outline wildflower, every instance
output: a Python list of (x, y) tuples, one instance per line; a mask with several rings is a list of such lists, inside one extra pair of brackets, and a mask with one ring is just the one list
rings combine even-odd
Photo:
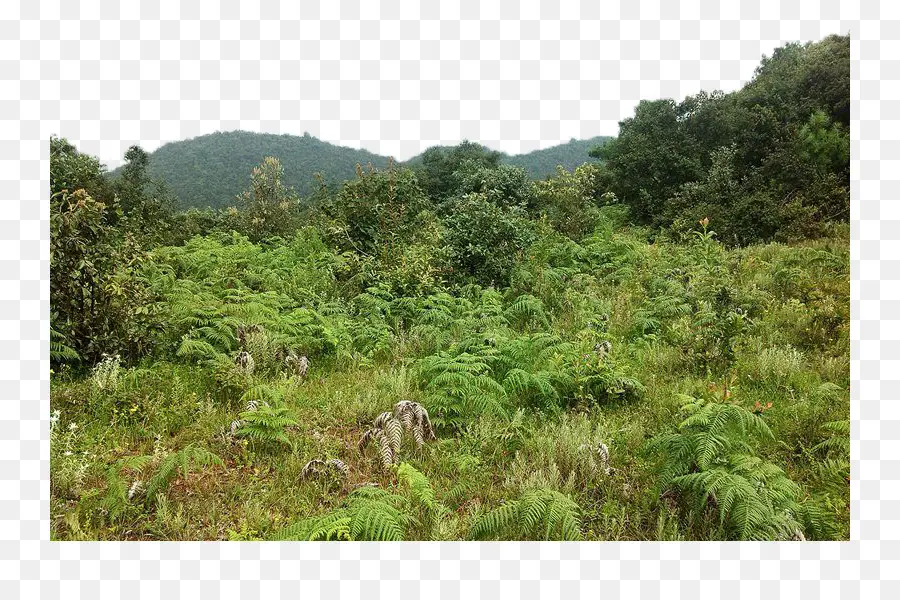
[(704, 217), (703, 219), (699, 221), (699, 225), (700, 224), (704, 227), (705, 227), (709, 224), (709, 220), (708, 217)]
[(64, 453), (64, 456), (72, 456), (72, 451), (68, 450), (67, 449)]
[(68, 427), (69, 431), (73, 431), (77, 430), (78, 426), (77, 423), (73, 422), (71, 422)]

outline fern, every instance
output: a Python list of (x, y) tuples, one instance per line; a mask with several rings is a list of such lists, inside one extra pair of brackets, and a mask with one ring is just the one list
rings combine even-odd
[(287, 407), (276, 407), (264, 402), (257, 406), (256, 410), (248, 410), (240, 413), (240, 424), (235, 435), (248, 438), (253, 441), (264, 444), (271, 443), (279, 443), (291, 445), (291, 441), (284, 429), (298, 424)]
[(365, 432), (359, 442), (359, 447), (362, 451), (370, 443), (377, 444), (382, 463), (385, 468), (397, 463), (404, 430), (412, 436), (418, 448), (422, 447), (427, 439), (434, 439), (435, 436), (427, 410), (420, 404), (409, 401), (400, 401), (394, 407), (393, 412), (382, 412), (373, 422), (372, 427)]
[(202, 447), (191, 444), (179, 451), (167, 454), (160, 463), (147, 485), (146, 496), (149, 502), (155, 502), (159, 495), (163, 493), (180, 468), (182, 476), (186, 478), (191, 470), (206, 468), (214, 465), (223, 466), (224, 464), (220, 457)]
[(393, 414), (394, 418), (400, 421), (403, 427), (414, 439), (419, 449), (423, 446), (426, 440), (432, 440), (436, 438), (433, 428), (427, 409), (419, 403), (404, 400), (397, 403), (394, 408)]
[(698, 512), (704, 509), (709, 498), (713, 500), (718, 511), (721, 525), (731, 527), (740, 539), (746, 540), (789, 539), (800, 525), (794, 516), (800, 509), (797, 499), (800, 493), (799, 487), (787, 477), (781, 469), (755, 456), (741, 455), (731, 455), (722, 465), (674, 478), (673, 483), (682, 490), (693, 493), (699, 503)]
[[(408, 495), (397, 494), (369, 485), (359, 487), (349, 494), (341, 507), (327, 514), (304, 519), (275, 533), (272, 540), (309, 540), (398, 541), (408, 539), (415, 531), (420, 533), (413, 539), (423, 539), (433, 521), (443, 510), (429, 481), (423, 474), (407, 463), (403, 463), (396, 467), (397, 477)], [(416, 514), (427, 516), (426, 530), (414, 529), (423, 524)]]
[(689, 415), (679, 425), (679, 433), (659, 435), (646, 445), (649, 450), (665, 457), (662, 469), (661, 487), (666, 487), (672, 478), (686, 473), (694, 468), (705, 469), (711, 467), (720, 457), (738, 453), (753, 454), (753, 448), (750, 443), (753, 439), (774, 440), (774, 436), (762, 417), (735, 404), (699, 401), (687, 396), (681, 410)]
[(678, 433), (657, 436), (647, 444), (647, 450), (662, 456), (659, 481), (662, 489), (672, 486), (683, 494), (686, 500), (693, 499), (693, 515), (703, 515), (710, 506), (718, 513), (720, 526), (731, 536), (741, 539), (790, 539), (802, 526), (795, 516), (802, 510), (799, 503), (800, 489), (779, 467), (756, 456), (753, 442), (775, 439), (762, 417), (736, 405), (683, 398), (687, 401), (681, 409), (689, 415), (680, 423)]
[(507, 373), (503, 383), (503, 387), (509, 395), (517, 395), (529, 404), (547, 409), (558, 408), (560, 397), (552, 383), (554, 375), (548, 372), (542, 371), (531, 373), (519, 368), (513, 368)]
[(186, 337), (182, 341), (175, 356), (197, 360), (214, 360), (219, 353), (212, 344), (204, 340), (190, 338)]
[(452, 471), (455, 475), (452, 486), (444, 492), (443, 497), (454, 506), (458, 506), (463, 502), (471, 498), (486, 474), (484, 470), (479, 468), (481, 464), (479, 458), (471, 454), (463, 454), (450, 457), (452, 467)]
[(579, 516), (580, 509), (572, 499), (557, 491), (543, 488), (525, 491), (521, 497), (485, 514), (477, 520), (470, 533), (470, 538), (475, 540), (496, 539), (563, 540), (569, 541), (582, 539)]
[(329, 470), (336, 471), (340, 477), (346, 478), (350, 473), (349, 468), (344, 462), (338, 459), (330, 459), (326, 461), (319, 459), (314, 459), (306, 463), (301, 472), (301, 478), (308, 478), (325, 474), (329, 472)]
[(351, 539), (350, 528), (352, 517), (345, 511), (337, 511), (325, 515), (302, 520), (278, 531), (271, 539), (277, 541), (338, 541)]
[(430, 511), (434, 513), (440, 512), (439, 504), (436, 499), (435, 492), (426, 476), (407, 463), (401, 463), (397, 468), (398, 479), (409, 489), (411, 494), (415, 501), (424, 506)]
[(838, 454), (849, 458), (850, 450), (850, 421), (847, 420), (823, 423), (822, 427), (825, 431), (832, 434), (832, 435), (812, 448), (812, 452), (821, 452), (825, 454)]
[(550, 326), (545, 310), (543, 302), (539, 299), (529, 294), (525, 294), (518, 297), (506, 310), (504, 315), (509, 323), (524, 327), (534, 323), (546, 328)]
[(51, 325), (50, 330), (50, 361), (56, 363), (71, 362), (80, 361), (80, 356), (76, 350), (68, 345), (68, 341), (65, 336)]
[(454, 356), (448, 353), (442, 353), (422, 359), (418, 365), (418, 373), (420, 380), (424, 382), (424, 390), (429, 400), (429, 405), (434, 407), (436, 415), (434, 421), (438, 425), (461, 429), (472, 419), (485, 414), (505, 415), (507, 394), (503, 386), (490, 376), (491, 368), (484, 358), (465, 353)]
[(127, 510), (133, 495), (129, 493), (131, 489), (122, 476), (123, 471), (135, 474), (141, 471), (150, 461), (152, 457), (148, 456), (132, 456), (118, 460), (108, 468), (106, 476), (107, 488), (105, 493), (100, 500), (100, 505), (106, 512), (111, 522), (115, 521)]
[(260, 405), (267, 404), (274, 406), (278, 406), (283, 402), (283, 397), (282, 393), (279, 389), (266, 384), (260, 384), (252, 387), (241, 396), (240, 402), (248, 407), (247, 410), (253, 410)]
[(811, 449), (812, 454), (824, 457), (814, 462), (815, 473), (824, 488), (825, 492), (836, 497), (844, 497), (847, 492), (848, 484), (850, 480), (850, 420), (843, 420), (824, 423), (821, 428), (831, 435)]
[(299, 540), (315, 541), (320, 540), (389, 541), (399, 541), (405, 539), (408, 527), (416, 521), (407, 511), (409, 503), (405, 497), (374, 487), (363, 487), (351, 492), (342, 508), (322, 516), (305, 519), (279, 531), (272, 538), (279, 541)]

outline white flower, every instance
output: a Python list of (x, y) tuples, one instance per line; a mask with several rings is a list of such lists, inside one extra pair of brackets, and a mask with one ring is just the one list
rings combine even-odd
[(68, 427), (70, 431), (75, 431), (78, 427), (77, 423), (73, 422), (71, 422)]
[(67, 451), (64, 452), (65, 457), (66, 456), (71, 456), (73, 454), (72, 451), (67, 450)]

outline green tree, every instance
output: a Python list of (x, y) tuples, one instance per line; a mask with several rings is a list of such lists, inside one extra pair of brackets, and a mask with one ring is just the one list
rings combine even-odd
[(128, 223), (128, 227), (146, 247), (154, 246), (165, 239), (170, 239), (172, 234), (171, 230), (174, 207), (174, 201), (164, 182), (152, 179), (148, 173), (149, 155), (139, 146), (130, 146), (125, 155), (126, 164), (121, 170), (119, 178), (114, 182), (113, 187)]
[(339, 247), (369, 256), (388, 253), (411, 242), (419, 232), (427, 216), (422, 212), (427, 206), (427, 198), (422, 190), (414, 173), (406, 168), (396, 168), (392, 162), (387, 170), (378, 170), (371, 167), (365, 170), (358, 166), (356, 179), (345, 182), (336, 196), (327, 201), (324, 211), (332, 221), (329, 226), (331, 237)]
[(150, 182), (147, 170), (149, 163), (149, 156), (141, 147), (136, 145), (129, 147), (124, 156), (126, 163), (123, 167), (115, 186), (123, 211), (128, 213), (139, 206), (143, 199), (146, 189)]
[(253, 169), (250, 187), (237, 197), (241, 213), (241, 222), (246, 233), (252, 240), (257, 241), (275, 236), (290, 237), (299, 225), (299, 199), (295, 191), (284, 184), (284, 168), (277, 158), (269, 156), (264, 159), (261, 164)]
[(477, 166), (489, 168), (497, 168), (503, 155), (499, 152), (491, 150), (479, 144), (465, 140), (458, 145), (450, 148), (434, 147), (427, 149), (423, 154), (421, 160), (421, 166), (417, 167), (416, 173), (423, 189), (433, 201), (441, 201), (455, 193), (456, 183), (453, 176), (466, 162), (470, 162), (470, 168)]
[(78, 354), (92, 364), (104, 353), (121, 353), (127, 356), (136, 356), (146, 351), (152, 327), (137, 325), (149, 316), (147, 290), (137, 275), (144, 256), (132, 235), (110, 224), (108, 214), (121, 212), (114, 200), (109, 206), (91, 197), (84, 188), (71, 193), (64, 190), (51, 196), (50, 224), (51, 304), (57, 317), (51, 327), (63, 335)]
[(474, 193), (454, 200), (445, 221), (446, 232), (445, 237), (454, 271), (458, 278), (472, 277), (481, 284), (498, 286), (507, 285), (513, 265), (524, 250), (537, 238), (534, 227), (523, 208), (498, 206), (481, 193)]
[(635, 115), (620, 122), (619, 136), (603, 146), (594, 154), (605, 160), (605, 165), (615, 173), (614, 193), (630, 207), (634, 220), (644, 223), (657, 221), (666, 200), (672, 196), (683, 183), (696, 180), (702, 175), (702, 164), (694, 141), (681, 117), (683, 110), (671, 99), (651, 101), (641, 101), (635, 109)]
[(751, 82), (735, 93), (701, 93), (677, 103), (670, 99), (640, 102), (633, 117), (621, 121), (618, 138), (591, 153), (604, 161), (612, 179), (612, 190), (629, 208), (633, 221), (663, 227), (678, 222), (692, 223), (707, 215), (726, 242), (740, 244), (769, 239), (787, 239), (818, 234), (829, 221), (849, 219), (849, 36), (831, 36), (817, 43), (784, 45), (768, 57), (764, 57)]
[(71, 193), (83, 188), (91, 197), (103, 200), (112, 198), (112, 190), (105, 175), (105, 168), (95, 157), (79, 152), (76, 147), (63, 138), (51, 136), (50, 141), (50, 174), (51, 196), (66, 190)]

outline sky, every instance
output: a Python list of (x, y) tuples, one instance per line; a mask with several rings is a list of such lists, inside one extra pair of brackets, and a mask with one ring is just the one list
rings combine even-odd
[[(796, 8), (797, 20), (771, 20), (764, 5), (701, 3), (658, 22), (613, 14), (566, 14), (563, 4), (546, 18), (544, 4), (532, 15), (524, 2), (516, 20), (478, 14), (479, 19), (454, 21), (425, 14), (427, 5), (408, 7), (427, 17), (422, 21), (366, 20), (365, 13), (353, 20), (325, 18), (328, 4), (323, 4), (317, 21), (263, 20), (257, 25), (243, 17), (215, 25), (212, 17), (198, 22), (157, 20), (130, 33), (138, 40), (120, 40), (124, 31), (78, 28), (59, 33), (80, 41), (74, 46), (80, 54), (61, 69), (59, 118), (47, 133), (61, 135), (111, 168), (119, 166), (128, 147), (137, 143), (150, 153), (165, 143), (220, 131), (240, 130), (299, 135), (306, 132), (322, 140), (405, 160), (436, 144), (455, 144), (465, 138), (513, 155), (599, 135), (617, 135), (619, 121), (631, 115), (639, 99), (683, 98), (703, 90), (733, 91), (751, 79), (762, 56), (789, 41), (818, 40), (832, 33), (847, 33), (847, 26), (824, 6)], [(720, 20), (704, 18), (714, 8)], [(113, 45), (105, 48), (104, 35)]]

